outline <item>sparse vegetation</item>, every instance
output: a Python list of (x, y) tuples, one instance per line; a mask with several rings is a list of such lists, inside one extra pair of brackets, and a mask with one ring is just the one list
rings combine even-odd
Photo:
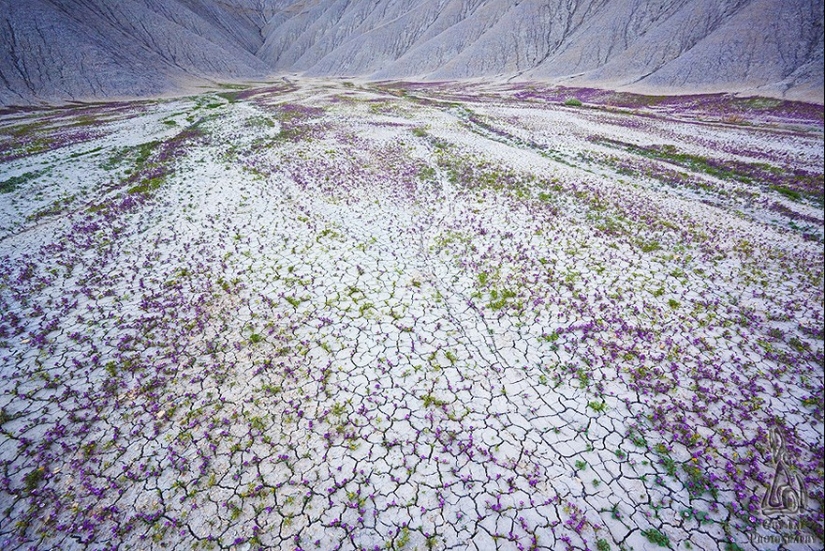
[[(669, 537), (697, 527), (724, 540), (743, 541), (749, 521), (781, 456), (789, 481), (817, 478), (823, 436), (809, 429), (822, 419), (822, 220), (815, 208), (821, 138), (816, 122), (759, 121), (738, 98), (710, 113), (706, 98), (643, 97), (592, 89), (458, 83), (346, 83), (291, 78), (263, 85), (228, 87), (185, 98), (11, 111), (0, 116), (0, 181), (11, 191), (0, 199), (0, 448), (8, 455), (0, 500), (8, 502), (0, 537), (19, 547), (84, 547), (230, 548), (383, 546), (387, 549), (560, 548), (678, 547)], [(815, 533), (819, 511), (811, 505), (794, 517)]]
[(642, 535), (650, 542), (656, 545), (663, 547), (670, 547), (670, 540), (665, 534), (654, 528), (650, 528), (652, 529), (643, 530)]
[(38, 178), (48, 172), (48, 170), (42, 170), (40, 171), (32, 171), (21, 174), (23, 175), (16, 176), (0, 181), (0, 193), (9, 193), (15, 190), (19, 187)]

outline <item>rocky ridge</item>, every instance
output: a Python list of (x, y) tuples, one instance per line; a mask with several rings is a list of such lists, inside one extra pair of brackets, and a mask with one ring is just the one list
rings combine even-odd
[(148, 96), (216, 82), (250, 81), (293, 72), (307, 76), (399, 80), (514, 79), (622, 89), (651, 93), (739, 92), (823, 103), (823, 4), (812, 0), (654, 0), (554, 0), (334, 0), (326, 3), (315, 0), (126, 0), (114, 3), (103, 0), (0, 0), (0, 105), (20, 105), (45, 101)]

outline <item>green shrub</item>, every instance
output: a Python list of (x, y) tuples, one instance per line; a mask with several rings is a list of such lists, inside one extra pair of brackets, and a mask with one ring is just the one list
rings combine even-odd
[(37, 178), (46, 172), (44, 169), (43, 171), (27, 172), (19, 176), (12, 177), (3, 181), (0, 181), (0, 193), (9, 193), (13, 191), (19, 186)]
[(641, 532), (644, 537), (649, 541), (654, 544), (664, 547), (670, 547), (670, 542), (668, 536), (664, 534), (660, 531), (656, 529), (652, 528), (651, 529), (645, 530)]
[(601, 412), (605, 411), (606, 407), (606, 403), (603, 401), (594, 401), (596, 400), (588, 402), (588, 407), (591, 407), (590, 408), (597, 412)]

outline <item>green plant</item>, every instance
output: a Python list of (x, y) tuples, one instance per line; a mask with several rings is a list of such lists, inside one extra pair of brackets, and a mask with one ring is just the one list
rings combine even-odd
[(144, 180), (128, 189), (128, 194), (147, 194), (160, 188), (164, 181), (164, 178), (160, 177), (155, 177)]
[(779, 193), (790, 199), (796, 201), (800, 201), (803, 197), (802, 193), (784, 186), (778, 185), (771, 185), (770, 189)]
[(0, 182), (0, 193), (8, 193), (13, 191), (19, 186), (39, 177), (44, 174), (46, 170), (33, 172), (27, 172), (19, 176), (12, 177)]
[(115, 362), (113, 361), (109, 361), (104, 367), (106, 371), (109, 375), (111, 377), (115, 377), (117, 374), (117, 366)]
[(564, 105), (569, 106), (577, 107), (582, 106), (582, 102), (578, 99), (574, 97), (572, 97), (565, 99), (564, 104)]
[(590, 377), (589, 373), (582, 368), (577, 369), (577, 378), (579, 378), (580, 388), (585, 388), (589, 386), (590, 382)]
[(686, 485), (691, 496), (698, 497), (708, 492), (714, 499), (718, 497), (718, 491), (713, 484), (699, 467), (693, 464), (684, 464), (682, 467), (688, 478)]
[(662, 247), (658, 241), (640, 241), (638, 242), (640, 249), (644, 252), (652, 252), (660, 249)]
[(431, 394), (426, 394), (421, 398), (425, 407), (435, 406), (436, 407), (442, 407), (448, 403), (440, 399), (439, 399)]
[(82, 445), (81, 449), (85, 458), (90, 458), (94, 453), (97, 447), (97, 441), (92, 441)]
[(410, 540), (410, 532), (407, 527), (403, 527), (397, 537), (392, 548), (399, 550), (404, 549), (408, 544)]
[(629, 435), (630, 442), (634, 445), (638, 447), (645, 448), (647, 447), (647, 443), (643, 436), (633, 433)]
[(676, 462), (669, 456), (662, 456), (660, 459), (661, 464), (663, 465), (668, 475), (675, 478), (676, 476)]
[(650, 542), (657, 545), (664, 547), (670, 547), (670, 542), (668, 536), (663, 533), (655, 528), (650, 528), (652, 529), (644, 530), (640, 533)]
[(608, 551), (610, 550), (610, 546), (607, 540), (603, 539), (598, 539), (596, 543), (597, 551)]
[(266, 429), (266, 425), (264, 421), (261, 417), (255, 416), (249, 420), (251, 429), (252, 428), (260, 431), (264, 431)]
[(591, 407), (590, 408), (597, 412), (602, 412), (606, 410), (606, 403), (603, 401), (594, 401), (596, 400), (588, 402), (588, 407)]
[(542, 339), (548, 342), (554, 342), (558, 340), (560, 336), (557, 330), (554, 330), (552, 333), (548, 334), (542, 335)]
[(500, 310), (506, 306), (509, 299), (516, 297), (516, 293), (508, 289), (504, 289), (500, 291), (494, 289), (489, 292), (491, 300), (488, 304), (488, 307), (494, 310)]
[(29, 473), (24, 476), (24, 482), (25, 488), (27, 492), (31, 492), (36, 489), (39, 484), (43, 480), (45, 472), (45, 467), (41, 466), (29, 472)]

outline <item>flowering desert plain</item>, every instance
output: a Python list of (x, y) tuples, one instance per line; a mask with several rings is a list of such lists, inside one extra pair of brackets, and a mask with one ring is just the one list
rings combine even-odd
[(2, 111), (0, 129), (0, 549), (290, 550), (702, 550), (821, 549), (823, 531), (823, 106), (720, 95), (660, 97), (522, 85), (369, 84), (338, 80), (285, 80), (249, 88), (228, 87), (183, 98)]

